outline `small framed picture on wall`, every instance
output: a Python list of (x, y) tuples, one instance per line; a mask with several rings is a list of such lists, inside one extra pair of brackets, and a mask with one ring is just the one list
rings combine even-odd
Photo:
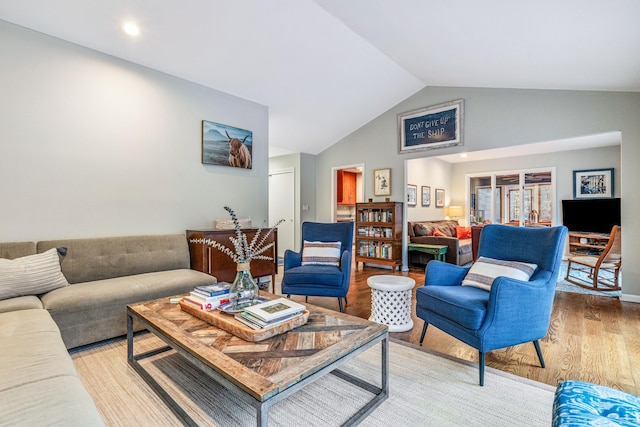
[(408, 184), (407, 187), (407, 205), (411, 207), (413, 207), (417, 205), (417, 186), (415, 185)]
[(423, 186), (421, 187), (422, 195), (422, 207), (429, 207), (430, 205), (430, 197), (431, 191), (430, 186)]
[(438, 208), (444, 208), (445, 204), (445, 190), (443, 189), (435, 189), (435, 207)]
[(614, 168), (608, 168), (606, 169), (578, 170), (574, 172), (574, 199), (610, 198), (614, 197)]
[(391, 196), (391, 168), (386, 168), (384, 169), (374, 169), (374, 196)]

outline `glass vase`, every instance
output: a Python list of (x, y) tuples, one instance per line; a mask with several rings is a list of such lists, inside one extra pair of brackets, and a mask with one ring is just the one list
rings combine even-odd
[(249, 306), (254, 304), (259, 295), (259, 289), (250, 272), (250, 263), (237, 263), (237, 273), (229, 291), (229, 299), (234, 309), (238, 309), (244, 306)]

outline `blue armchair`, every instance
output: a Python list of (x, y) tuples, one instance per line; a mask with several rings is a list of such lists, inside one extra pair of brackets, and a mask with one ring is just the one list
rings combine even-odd
[[(296, 252), (289, 250), (285, 251), (284, 258), (284, 272), (282, 282), (282, 293), (288, 295), (325, 296), (338, 298), (340, 311), (343, 311), (342, 298), (346, 299), (350, 283), (351, 263), (351, 257), (354, 229), (353, 222), (325, 223), (303, 222), (302, 227), (302, 248), (300, 252)], [(302, 256), (305, 250), (305, 242), (319, 242), (341, 242), (340, 248), (339, 265), (303, 264)]]
[(425, 321), (420, 340), (422, 345), (429, 323), (472, 347), (479, 351), (479, 384), (484, 385), (485, 352), (533, 341), (541, 366), (545, 366), (538, 340), (544, 337), (548, 331), (556, 284), (562, 258), (567, 231), (565, 226), (553, 227), (529, 228), (499, 225), (486, 225), (481, 232), (478, 256), (497, 260), (516, 261), (538, 265), (527, 282), (503, 276), (495, 277), (489, 291), (477, 287), (460, 285), (470, 269), (437, 261), (428, 262), (425, 274), (425, 285), (416, 290), (416, 315)]

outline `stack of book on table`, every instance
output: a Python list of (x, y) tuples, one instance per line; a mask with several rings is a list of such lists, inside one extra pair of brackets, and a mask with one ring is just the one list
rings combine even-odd
[(225, 282), (221, 282), (210, 285), (204, 285), (195, 287), (193, 291), (188, 295), (182, 298), (184, 302), (197, 308), (208, 311), (215, 310), (218, 306), (229, 302), (229, 292), (230, 284)]
[(282, 323), (303, 315), (303, 311), (305, 310), (305, 306), (285, 298), (279, 298), (274, 300), (268, 301), (255, 305), (246, 308), (241, 312), (235, 315), (236, 319), (246, 325), (254, 329), (263, 329), (277, 324)]

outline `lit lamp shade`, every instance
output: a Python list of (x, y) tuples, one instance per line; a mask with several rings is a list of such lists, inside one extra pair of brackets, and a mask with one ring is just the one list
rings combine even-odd
[(463, 210), (461, 206), (449, 206), (448, 211), (448, 215), (451, 217), (461, 217), (463, 214)]

